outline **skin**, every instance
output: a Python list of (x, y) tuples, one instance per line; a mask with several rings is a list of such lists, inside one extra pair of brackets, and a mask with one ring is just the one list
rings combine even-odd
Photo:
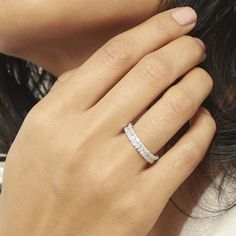
[[(159, 14), (132, 29), (113, 38), (95, 53), (82, 65), (61, 75), (52, 89), (28, 114), (8, 154), (4, 175), (3, 190), (0, 202), (0, 221), (1, 235), (111, 235), (147, 235), (154, 225), (172, 195), (198, 165), (203, 158), (216, 131), (215, 121), (207, 111), (199, 108), (212, 90), (213, 81), (205, 70), (195, 67), (205, 59), (205, 47), (196, 39), (185, 35), (194, 27), (196, 22), (186, 26), (178, 24), (171, 15), (174, 9)], [(158, 152), (176, 133), (187, 121), (191, 120), (190, 128), (169, 151), (165, 153), (155, 165), (149, 166), (134, 149), (123, 132), (123, 127), (136, 119), (134, 129), (143, 142), (154, 153)], [(148, 106), (164, 92), (164, 95), (147, 110)], [(178, 78), (183, 75), (182, 79), (177, 82)]]
[(0, 22), (7, 22), (0, 25), (0, 30), (1, 34), (0, 41), (0, 51), (10, 55), (27, 59), (43, 67), (55, 75), (58, 76), (64, 72), (80, 65), (108, 40), (114, 36), (142, 22), (156, 13), (159, 8), (160, 0), (136, 0), (134, 5), (133, 0), (119, 1), (121, 0), (102, 0), (96, 1), (74, 0), (54, 0), (50, 1), (46, 0), (23, 0), (19, 1), (15, 0), (0, 1)]

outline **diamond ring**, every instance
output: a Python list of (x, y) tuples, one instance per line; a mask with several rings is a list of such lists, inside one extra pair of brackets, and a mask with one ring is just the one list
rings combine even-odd
[(124, 128), (124, 131), (129, 140), (133, 146), (144, 159), (151, 164), (152, 164), (159, 159), (159, 156), (155, 155), (153, 155), (145, 145), (144, 145), (136, 134), (133, 128), (133, 124), (131, 122), (129, 125)]

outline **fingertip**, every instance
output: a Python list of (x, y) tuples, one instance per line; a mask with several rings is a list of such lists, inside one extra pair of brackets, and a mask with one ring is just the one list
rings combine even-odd
[(213, 138), (217, 130), (217, 123), (216, 121), (210, 112), (206, 108), (202, 107), (200, 107), (198, 111), (193, 118), (189, 121), (190, 127), (197, 126), (201, 125), (203, 130), (208, 134), (209, 134), (210, 139), (214, 139)]
[(204, 113), (211, 116), (211, 113), (204, 107), (200, 107), (200, 109), (199, 110)]

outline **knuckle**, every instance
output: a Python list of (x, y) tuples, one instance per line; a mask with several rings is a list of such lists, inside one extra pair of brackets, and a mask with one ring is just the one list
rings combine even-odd
[(34, 106), (27, 115), (25, 120), (28, 124), (32, 125), (35, 129), (38, 128), (42, 129), (43, 127), (48, 126), (49, 120), (50, 122), (50, 117), (47, 110), (43, 108), (45, 107), (43, 106), (42, 106), (40, 102)]
[(193, 100), (183, 91), (182, 92), (179, 88), (177, 89), (176, 85), (175, 85), (168, 90), (164, 96), (165, 96), (165, 100), (167, 104), (175, 115), (179, 117), (185, 116), (192, 113), (194, 109), (195, 105)]
[(195, 167), (195, 166), (201, 158), (202, 158), (203, 154), (201, 150), (202, 150), (202, 145), (198, 142), (195, 140), (189, 140), (182, 148), (182, 154), (183, 154), (186, 165), (190, 166)]
[(209, 89), (211, 92), (213, 88), (214, 83), (213, 85), (213, 80), (212, 78), (207, 71), (199, 67), (197, 67), (192, 70), (192, 71), (196, 76), (197, 77), (205, 80), (206, 81), (206, 85)]
[(156, 81), (157, 78), (161, 78), (160, 79), (168, 77), (170, 74), (170, 68), (167, 61), (163, 58), (160, 56), (149, 55), (145, 57), (144, 57), (142, 61), (140, 63), (140, 67), (141, 73), (144, 79), (150, 80), (152, 81)]
[(58, 82), (60, 83), (64, 83), (65, 82), (74, 75), (75, 71), (75, 69), (73, 70), (67, 71), (60, 75), (57, 79)]
[(74, 70), (70, 70), (72, 71), (67, 71), (60, 75), (57, 79), (53, 85), (50, 90), (50, 92), (53, 91), (57, 88), (62, 84), (63, 84), (68, 81), (72, 76), (73, 78), (74, 72)]
[(124, 37), (118, 36), (116, 36), (116, 37), (106, 43), (103, 48), (104, 56), (104, 63), (111, 67), (121, 66), (122, 65), (130, 60), (132, 56), (132, 45), (129, 40)]

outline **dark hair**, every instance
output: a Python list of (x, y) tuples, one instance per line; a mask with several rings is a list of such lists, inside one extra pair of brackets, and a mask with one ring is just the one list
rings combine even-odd
[[(205, 159), (205, 162), (209, 167), (207, 172), (208, 176), (214, 178), (214, 172), (216, 169), (222, 173), (221, 181), (217, 187), (219, 196), (222, 196), (226, 180), (230, 182), (235, 181), (236, 153), (236, 68), (236, 1), (232, 0), (176, 0), (174, 4), (169, 3), (169, 7), (182, 6), (192, 6), (198, 13), (198, 25), (191, 34), (201, 38), (206, 44), (208, 57), (202, 66), (210, 73), (214, 80), (214, 87), (213, 91), (203, 105), (210, 110), (217, 123), (217, 131), (214, 139)], [(7, 152), (25, 116), (32, 106), (45, 95), (56, 79), (55, 77), (41, 68), (26, 61), (0, 54), (0, 125), (0, 152)], [(234, 206), (234, 201), (230, 201), (226, 208), (228, 209)]]
[(217, 131), (215, 137), (204, 161), (207, 165), (207, 171), (203, 172), (213, 179), (218, 175), (220, 177), (216, 186), (219, 201), (224, 199), (224, 204), (218, 204), (223, 206), (223, 211), (231, 208), (235, 206), (236, 195), (235, 191), (236, 183), (236, 0), (176, 0), (174, 5), (178, 7), (185, 6), (190, 6), (198, 12), (198, 24), (191, 34), (202, 39), (206, 45), (207, 51), (207, 59), (201, 66), (208, 71), (214, 80), (214, 87), (212, 93), (204, 103), (204, 106), (210, 110), (217, 124)]

